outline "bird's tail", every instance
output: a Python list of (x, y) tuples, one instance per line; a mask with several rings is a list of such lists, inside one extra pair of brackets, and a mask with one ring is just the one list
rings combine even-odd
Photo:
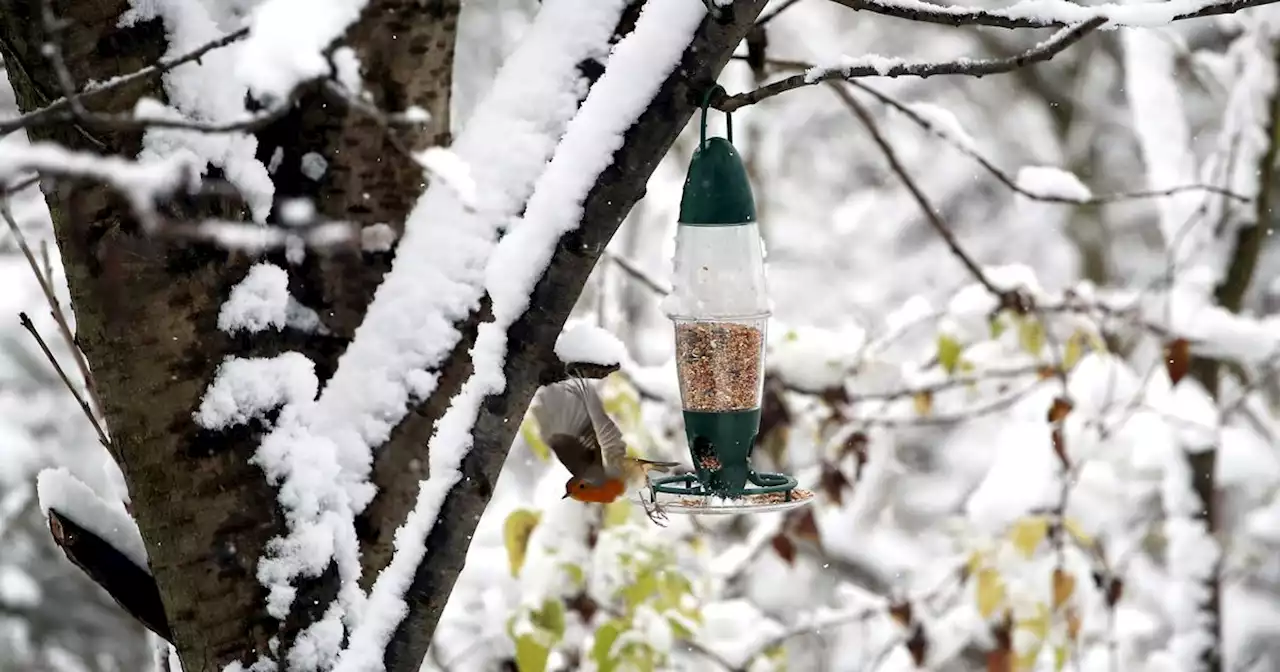
[(680, 462), (674, 462), (656, 461), (638, 458), (635, 458), (637, 463), (639, 463), (646, 472), (653, 471), (661, 473), (667, 473), (672, 469), (680, 466)]

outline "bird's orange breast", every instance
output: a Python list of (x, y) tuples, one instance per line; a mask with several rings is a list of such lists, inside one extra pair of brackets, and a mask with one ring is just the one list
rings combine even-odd
[(611, 503), (624, 494), (625, 490), (625, 483), (619, 479), (611, 479), (598, 486), (589, 486), (582, 488), (575, 488), (570, 495), (571, 498), (578, 501), (596, 503)]

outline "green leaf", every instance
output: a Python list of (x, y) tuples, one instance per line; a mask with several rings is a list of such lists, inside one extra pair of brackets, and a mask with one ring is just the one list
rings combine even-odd
[(612, 672), (618, 667), (618, 660), (610, 656), (611, 649), (621, 634), (626, 628), (626, 623), (618, 619), (612, 619), (600, 625), (596, 630), (594, 635), (591, 656), (594, 661), (599, 672)]
[(550, 648), (540, 643), (534, 634), (525, 634), (515, 639), (515, 652), (516, 666), (519, 672), (545, 672), (550, 652)]
[(525, 509), (518, 509), (511, 512), (504, 523), (504, 540), (509, 560), (510, 570), (513, 577), (518, 576), (524, 562), (530, 537), (539, 522), (540, 516), (538, 512)]
[(576, 588), (584, 587), (586, 583), (586, 576), (584, 570), (578, 565), (571, 563), (563, 563), (561, 567), (569, 576), (571, 581)]
[(989, 319), (989, 326), (991, 339), (998, 339), (1005, 330), (1007, 326), (1002, 319), (1002, 313), (993, 314)]
[(682, 575), (674, 571), (662, 571), (657, 582), (658, 598), (655, 602), (655, 608), (660, 611), (679, 608), (683, 597), (692, 593), (692, 586), (689, 580)]
[(554, 642), (558, 642), (563, 636), (565, 631), (565, 608), (563, 602), (548, 598), (543, 604), (542, 608), (530, 615), (531, 622), (539, 628), (551, 634)]
[(945, 334), (940, 334), (937, 339), (937, 359), (944, 370), (949, 374), (954, 374), (960, 361), (960, 357), (963, 347), (955, 338)]
[(657, 592), (658, 584), (655, 572), (651, 570), (640, 571), (634, 581), (619, 591), (629, 610), (633, 610), (640, 604), (644, 602)]
[(606, 528), (613, 527), (627, 523), (630, 519), (632, 510), (632, 504), (628, 499), (620, 498), (604, 506), (603, 525)]
[(1045, 339), (1044, 327), (1038, 319), (1028, 316), (1020, 321), (1019, 326), (1019, 342), (1022, 348), (1032, 355), (1039, 355), (1044, 345)]
[(549, 447), (542, 439), (532, 415), (530, 415), (521, 423), (520, 432), (521, 437), (540, 460), (547, 461), (550, 459), (550, 451)]
[(776, 672), (785, 672), (786, 668), (786, 649), (784, 645), (779, 644), (765, 650), (762, 655), (767, 660), (771, 663), (770, 669)]

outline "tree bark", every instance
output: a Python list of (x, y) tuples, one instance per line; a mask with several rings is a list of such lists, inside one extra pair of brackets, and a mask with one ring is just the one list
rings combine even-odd
[[(309, 257), (290, 271), (290, 293), (322, 315), (329, 335), (269, 332), (230, 338), (215, 329), (220, 303), (253, 260), (200, 244), (169, 245), (143, 236), (122, 200), (100, 185), (63, 182), (47, 193), (78, 319), (80, 344), (91, 363), (176, 645), (189, 672), (212, 670), (267, 654), (274, 636), (285, 651), (295, 634), (322, 613), (337, 591), (336, 570), (300, 583), (295, 611), (282, 628), (264, 612), (264, 591), (253, 574), (266, 542), (286, 531), (273, 492), (251, 459), (261, 437), (261, 423), (217, 434), (198, 430), (190, 416), (226, 354), (268, 356), (288, 349), (315, 360), (320, 380), (328, 380), (390, 262), (391, 254)], [(462, 464), (464, 480), (451, 491), (426, 542), (432, 551), (418, 569), (407, 596), (409, 610), (386, 653), (389, 670), (412, 670), (419, 666), (523, 414), (538, 386), (564, 376), (553, 346), (598, 256), (632, 206), (644, 195), (645, 184), (766, 2), (746, 0), (708, 20), (586, 198), (581, 228), (563, 237), (527, 311), (509, 330), (505, 392), (486, 400), (476, 425), (474, 447)], [(422, 173), (400, 149), (447, 141), (449, 92), (458, 0), (374, 0), (347, 37), (364, 67), (365, 85), (380, 108), (396, 111), (415, 104), (433, 113), (431, 129), (392, 141), (377, 118), (347, 104), (321, 83), (310, 85), (289, 115), (259, 132), (259, 158), (284, 157), (274, 175), (278, 198), (312, 197), (323, 216), (400, 226), (422, 187)], [(490, 319), (485, 303), (460, 329), (462, 338), (443, 367), (438, 391), (403, 422), (375, 462), (374, 478), (382, 494), (361, 521), (366, 570), (381, 568), (390, 557), (390, 537), (414, 503), (424, 440), (470, 373), (469, 352), (480, 324)], [(128, 0), (63, 0), (57, 10), (74, 21), (66, 36), (70, 69), (78, 81), (107, 79), (154, 62), (164, 50), (164, 30), (156, 21), (123, 30), (114, 24)], [(11, 4), (0, 16), (0, 35), (13, 82), (24, 113), (57, 97), (37, 84), (56, 80), (40, 56), (38, 0), (0, 0)], [(141, 135), (135, 132), (92, 137), (72, 123), (31, 134), (73, 149), (136, 155)], [(157, 82), (98, 97), (98, 110), (126, 112), (141, 94), (164, 99)], [(182, 205), (186, 216), (242, 217), (243, 204), (220, 197)], [(319, 182), (302, 176), (300, 156), (315, 151), (327, 158), (329, 169)], [(637, 0), (621, 22), (619, 34), (630, 31), (640, 5)], [(582, 72), (598, 74), (598, 64), (585, 63)]]
[[(337, 591), (334, 571), (301, 585), (297, 604), (310, 606), (281, 626), (265, 613), (264, 592), (254, 574), (265, 543), (286, 531), (275, 498), (260, 469), (248, 461), (257, 447), (261, 425), (215, 434), (199, 430), (190, 416), (226, 354), (268, 356), (289, 348), (315, 359), (320, 377), (327, 378), (388, 264), (389, 255), (321, 258), (313, 254), (291, 276), (293, 294), (326, 317), (329, 336), (274, 332), (229, 338), (215, 328), (220, 304), (253, 260), (196, 242), (176, 247), (143, 236), (123, 199), (100, 184), (63, 182), (45, 190), (77, 317), (78, 340), (91, 365), (151, 565), (184, 666), (188, 672), (219, 669), (236, 660), (251, 661), (268, 651), (268, 641), (279, 634), (283, 646)], [(275, 176), (278, 197), (313, 196), (322, 214), (367, 224), (402, 223), (424, 179), (421, 171), (366, 113), (342, 108), (322, 86), (311, 86), (289, 115), (259, 133), (259, 157), (266, 162), (279, 147), (285, 158)], [(397, 144), (418, 149), (446, 140), (458, 1), (373, 0), (347, 39), (364, 64), (365, 86), (377, 103), (396, 111), (415, 104), (433, 114), (430, 126)], [(128, 0), (61, 0), (54, 9), (70, 21), (63, 40), (69, 69), (77, 81), (105, 80), (154, 63), (166, 49), (165, 30), (158, 20), (120, 29), (115, 22), (129, 6)], [(46, 83), (58, 81), (40, 51), (43, 41), (38, 0), (2, 0), (0, 38), (7, 69), (23, 113), (43, 106), (59, 96)], [(55, 142), (69, 149), (134, 156), (140, 148), (141, 132), (97, 132), (69, 122), (31, 130), (31, 140)], [(159, 81), (152, 80), (94, 97), (92, 107), (101, 112), (128, 112), (140, 96), (165, 99)], [(217, 198), (182, 204), (183, 215), (241, 218), (245, 209), (235, 200)], [(329, 158), (329, 170), (318, 183), (301, 176), (299, 157), (312, 150)]]

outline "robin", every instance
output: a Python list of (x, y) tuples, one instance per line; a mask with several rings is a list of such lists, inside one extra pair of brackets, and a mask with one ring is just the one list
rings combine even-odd
[[(593, 503), (611, 503), (631, 490), (648, 486), (650, 471), (665, 473), (678, 466), (679, 462), (660, 462), (631, 457), (626, 454), (626, 445), (620, 430), (607, 413), (600, 397), (594, 387), (584, 379), (576, 377), (547, 386), (542, 392), (540, 403), (533, 411), (543, 439), (558, 459), (571, 472), (571, 478), (566, 482), (564, 498)], [(665, 517), (654, 500), (651, 505), (641, 496), (640, 500), (648, 516), (656, 523)]]

